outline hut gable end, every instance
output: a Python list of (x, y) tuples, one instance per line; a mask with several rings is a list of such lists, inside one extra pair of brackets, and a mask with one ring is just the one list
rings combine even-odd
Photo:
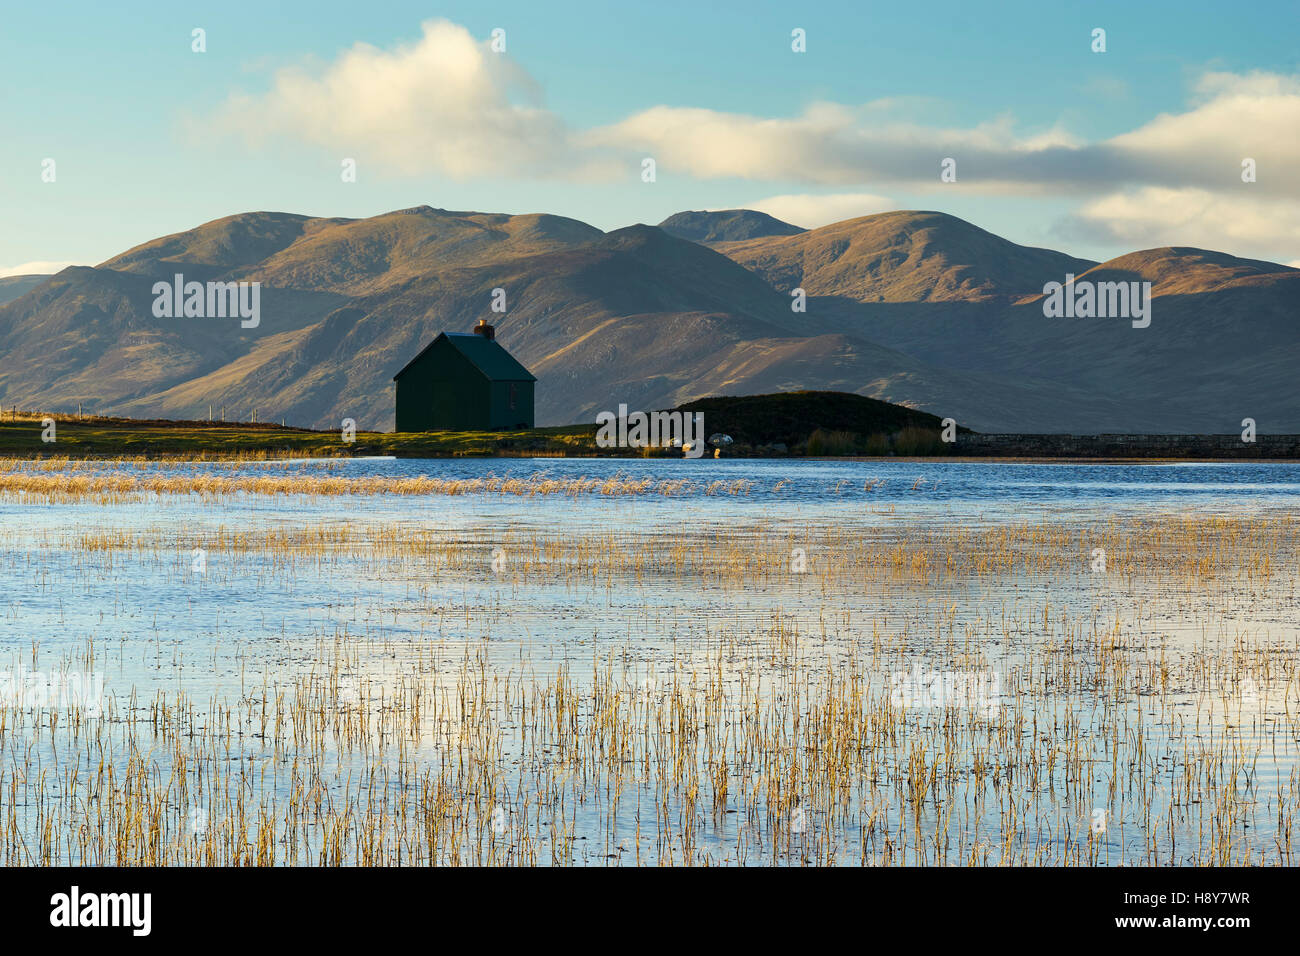
[(489, 335), (442, 332), (395, 375), (397, 431), (480, 430), (534, 427), (534, 376)]

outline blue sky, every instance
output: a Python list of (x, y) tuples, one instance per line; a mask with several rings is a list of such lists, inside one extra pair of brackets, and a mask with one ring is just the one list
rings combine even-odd
[[(680, 209), (757, 206), (806, 226), (892, 208), (931, 208), (953, 213), (1013, 240), (1100, 259), (1151, 245), (1193, 245), (1286, 262), (1300, 260), (1300, 2), (1272, 3), (670, 3), (259, 3), (106, 5), (99, 2), (8, 8), (0, 38), (4, 133), (0, 156), (0, 275), (43, 263), (95, 263), (147, 239), (237, 212), (268, 208), (324, 216), (365, 216), (418, 204), (511, 213), (546, 211), (609, 228), (659, 220)], [(1257, 181), (1243, 184), (1239, 164), (1248, 156), (1258, 163)], [(956, 158), (957, 182), (939, 182), (940, 162)], [(341, 181), (342, 158), (357, 160), (357, 182)], [(194, 27), (206, 30), (207, 53), (190, 49)], [(791, 51), (793, 28), (806, 30), (807, 52)], [(641, 160), (656, 158), (656, 181), (642, 182)], [(505, 29), (505, 53), (488, 47), (494, 28)], [(1106, 52), (1091, 50), (1096, 27), (1106, 30)], [(55, 182), (40, 179), (46, 158), (55, 159)]]

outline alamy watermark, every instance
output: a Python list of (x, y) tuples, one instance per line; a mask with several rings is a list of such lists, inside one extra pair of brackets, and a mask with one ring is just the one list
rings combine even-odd
[(155, 297), (152, 311), (155, 318), (216, 318), (239, 317), (241, 328), (257, 328), (260, 323), (260, 282), (185, 281), (183, 274), (174, 274), (173, 282), (159, 281), (153, 285), (152, 292)]
[(614, 448), (681, 447), (686, 458), (701, 458), (705, 448), (703, 412), (692, 413), (678, 411), (628, 412), (627, 404), (619, 404), (617, 414), (607, 411), (598, 413), (596, 417), (597, 430), (596, 443), (599, 448)]
[(1074, 273), (1067, 273), (1064, 283), (1052, 281), (1043, 286), (1043, 315), (1049, 318), (1129, 318), (1133, 328), (1147, 328), (1151, 322), (1151, 282), (1094, 282), (1089, 280), (1075, 281)]
[(1000, 677), (996, 671), (985, 672), (928, 669), (924, 663), (914, 662), (910, 671), (895, 671), (891, 673), (891, 705), (922, 709), (966, 708), (982, 710), (991, 717), (1001, 708)]
[(0, 708), (52, 710), (70, 710), (81, 706), (89, 717), (98, 717), (102, 714), (104, 679), (102, 672), (83, 673), (74, 671), (48, 673), (40, 670), (28, 671), (21, 664), (16, 672), (0, 671)]

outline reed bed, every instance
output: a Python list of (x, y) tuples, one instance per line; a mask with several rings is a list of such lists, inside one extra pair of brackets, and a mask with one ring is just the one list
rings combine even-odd
[[(0, 531), (0, 579), (24, 584), (0, 604), (3, 664), (63, 673), (103, 670), (108, 690), (102, 712), (27, 702), (0, 707), (0, 863), (45, 865), (1166, 865), (1294, 865), (1300, 705), (1297, 521), (1281, 513), (1249, 516), (1153, 516), (956, 528), (937, 523), (757, 523), (647, 535), (592, 529), (424, 528), (356, 520), (207, 528), (108, 524)], [(944, 674), (937, 688), (967, 688), (966, 676), (998, 677), (994, 697), (898, 698), (899, 674)], [(193, 572), (190, 548), (207, 549), (207, 571)], [(1094, 549), (1106, 551), (1105, 571), (1093, 570)], [(255, 608), (233, 607), (250, 590)]]
[[(797, 634), (763, 634), (779, 655), (777, 666), (729, 641), (691, 663), (676, 661), (651, 678), (613, 658), (597, 658), (584, 673), (564, 666), (546, 677), (522, 668), (501, 673), (483, 654), (466, 654), (459, 667), (362, 681), (345, 693), (352, 667), (343, 653), (282, 688), (265, 681), (234, 701), (198, 704), (184, 694), (114, 707), (100, 720), (73, 713), (62, 728), (18, 711), (0, 727), (5, 864), (140, 865), (378, 865), (722, 863), (865, 863), (869, 865), (1092, 865), (1110, 862), (1293, 865), (1296, 770), (1259, 770), (1259, 748), (1287, 747), (1297, 730), (1294, 716), (1262, 730), (1260, 744), (1211, 730), (1216, 720), (1240, 718), (1239, 696), (1225, 691), (1182, 713), (1171, 690), (1155, 692), (1151, 714), (1129, 708), (1098, 657), (1112, 634), (1082, 628), (1066, 655), (1075, 675), (1064, 687), (1028, 666), (1009, 675), (1006, 704), (993, 716), (954, 709), (915, 712), (895, 705), (854, 654), (831, 672), (802, 659)], [(1277, 837), (1262, 847), (1247, 832), (1262, 819), (1277, 821)], [(58, 733), (65, 746), (53, 757), (34, 760), (38, 739)], [(1292, 668), (1274, 684), (1280, 699), (1295, 700), (1297, 678)], [(1104, 838), (1088, 822), (1103, 807), (1112, 821)]]
[(618, 496), (747, 495), (754, 484), (744, 479), (703, 483), (687, 479), (660, 479), (622, 475), (610, 477), (551, 477), (535, 475), (524, 478), (496, 476), (470, 478), (410, 477), (401, 478), (377, 476), (351, 477), (308, 474), (278, 475), (245, 475), (195, 474), (145, 475), (126, 472), (79, 474), (66, 470), (25, 470), (0, 473), (0, 495), (14, 496), (20, 500), (67, 503), (87, 501), (100, 504), (137, 502), (158, 495), (194, 495), (212, 501), (240, 494), (262, 495), (349, 496), (391, 495), (414, 496), (442, 495), (561, 496)]
[[(374, 573), (391, 576), (416, 563), (424, 570), (450, 574), (482, 571), (496, 547), (509, 556), (507, 580), (519, 586), (560, 582), (569, 587), (620, 586), (627, 579), (660, 575), (729, 587), (794, 581), (826, 591), (856, 583), (902, 582), (921, 587), (1029, 576), (1041, 582), (1078, 577), (1113, 591), (1141, 582), (1165, 592), (1194, 589), (1206, 595), (1245, 584), (1294, 597), (1295, 578), (1284, 573), (1286, 557), (1300, 549), (1300, 520), (1285, 512), (1264, 517), (1194, 516), (1139, 517), (1069, 525), (1044, 521), (950, 528), (945, 526), (918, 527), (909, 523), (851, 527), (816, 521), (793, 528), (776, 524), (723, 526), (684, 535), (679, 531), (562, 530), (508, 530), (472, 525), (455, 534), (402, 522), (377, 524), (346, 521), (255, 530), (225, 526), (177, 535), (160, 528), (44, 530), (35, 537), (40, 547), (86, 554), (117, 553), (154, 556), (158, 569), (184, 562), (193, 546), (224, 554), (265, 554), (289, 574), (299, 565), (363, 565)], [(795, 576), (792, 557), (797, 548), (805, 554), (805, 568)], [(1105, 553), (1105, 572), (1092, 572), (1097, 548)], [(0, 542), (28, 534), (0, 532)]]

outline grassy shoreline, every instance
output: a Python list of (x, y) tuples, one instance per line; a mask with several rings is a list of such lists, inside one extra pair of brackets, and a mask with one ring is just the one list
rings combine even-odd
[(357, 431), (353, 442), (344, 441), (341, 431), (320, 431), (268, 423), (148, 420), (51, 415), (55, 422), (55, 442), (42, 441), (42, 417), (21, 415), (0, 421), (0, 456), (40, 458), (45, 457), (98, 458), (140, 457), (151, 458), (266, 458), (355, 457), (383, 455), (402, 457), (580, 456), (597, 454), (594, 425), (564, 426), (509, 432), (459, 432), (391, 433)]
[[(681, 452), (673, 449), (607, 449), (596, 446), (594, 423), (510, 431), (395, 433), (357, 431), (353, 441), (345, 441), (340, 430), (324, 431), (258, 422), (146, 420), (21, 412), (0, 417), (0, 457), (20, 458), (120, 459), (275, 459), (389, 456), (402, 458), (531, 457), (680, 458)], [(887, 437), (879, 453), (863, 452), (872, 443), (859, 435), (837, 432), (793, 446), (737, 443), (722, 449), (725, 458), (802, 458), (847, 461), (1000, 461), (1010, 463), (1134, 463), (1233, 461), (1282, 462), (1296, 460), (1297, 436), (1260, 436), (1260, 445), (1231, 445), (1218, 436), (1203, 436), (1204, 444), (1178, 447), (1167, 439), (1196, 436), (1117, 436), (1128, 441), (1104, 447), (1125, 453), (1090, 453), (1080, 436), (1052, 435), (1001, 436), (962, 432), (957, 446), (943, 445), (935, 435), (912, 428)], [(43, 441), (44, 418), (55, 420), (55, 441)], [(1095, 436), (1091, 441), (1100, 449), (1111, 436)], [(905, 452), (900, 437), (913, 438)]]

